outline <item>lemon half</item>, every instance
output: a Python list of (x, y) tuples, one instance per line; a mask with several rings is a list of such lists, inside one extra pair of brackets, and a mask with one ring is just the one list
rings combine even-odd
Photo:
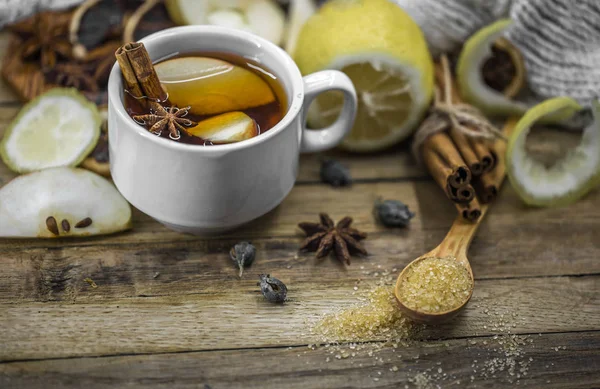
[[(304, 75), (325, 69), (337, 69), (347, 74), (355, 85), (359, 102), (357, 117), (351, 132), (340, 145), (344, 148), (352, 151), (363, 152), (376, 151), (390, 146), (406, 138), (412, 134), (428, 107), (432, 96), (433, 86), (433, 63), (422, 32), (416, 23), (398, 6), (386, 0), (331, 0), (306, 22), (300, 33), (293, 57)], [(324, 127), (334, 123), (342, 108), (342, 96), (331, 92), (319, 96), (311, 106), (308, 115), (309, 124), (314, 127)]]
[(482, 69), (484, 64), (492, 55), (491, 48), (496, 41), (503, 36), (504, 32), (513, 22), (509, 19), (505, 19), (496, 22), (476, 32), (465, 44), (459, 58), (456, 71), (457, 75), (457, 81), (462, 97), (469, 103), (475, 106), (489, 116), (499, 116), (522, 115), (529, 108), (526, 104), (513, 100), (502, 93), (493, 89), (486, 84), (483, 78)]
[(598, 180), (600, 176), (600, 103), (596, 102), (593, 107), (594, 120), (592, 124), (583, 130), (580, 144), (572, 150), (563, 158), (558, 160), (551, 166), (546, 166), (541, 162), (532, 158), (527, 152), (525, 142), (532, 126), (537, 123), (548, 123), (548, 117), (564, 117), (571, 116), (582, 109), (576, 101), (567, 97), (560, 97), (548, 100), (530, 109), (518, 123), (510, 138), (506, 155), (507, 173), (511, 183), (520, 196), (527, 204), (537, 206), (558, 206), (570, 204), (583, 196), (598, 184)]

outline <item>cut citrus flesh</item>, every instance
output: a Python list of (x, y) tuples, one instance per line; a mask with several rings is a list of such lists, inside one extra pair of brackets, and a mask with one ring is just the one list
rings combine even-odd
[(249, 139), (258, 135), (258, 129), (256, 124), (252, 118), (242, 112), (228, 112), (199, 122), (197, 126), (190, 128), (186, 128), (186, 132), (192, 135), (203, 139), (221, 143), (231, 143)]
[(457, 66), (457, 81), (461, 94), (465, 101), (477, 107), (487, 115), (496, 116), (521, 115), (529, 108), (526, 104), (512, 100), (502, 93), (491, 88), (483, 80), (482, 69), (484, 64), (492, 55), (491, 47), (502, 36), (504, 32), (512, 23), (510, 19), (505, 19), (496, 22), (480, 30), (467, 40), (461, 52)]
[(219, 59), (204, 57), (181, 57), (158, 63), (155, 67), (158, 77), (168, 94), (170, 102), (179, 107), (191, 106), (190, 112), (200, 115), (210, 115), (234, 111), (238, 111), (271, 103), (275, 100), (275, 96), (268, 83), (255, 73), (241, 67)]
[(61, 167), (43, 170), (17, 177), (0, 189), (0, 237), (34, 237), (49, 238), (71, 236), (83, 236), (112, 233), (131, 228), (131, 209), (128, 203), (108, 180), (96, 174), (84, 169)]
[[(390, 62), (371, 60), (371, 62), (359, 63), (353, 63), (340, 69), (352, 79), (357, 92), (359, 103), (354, 126), (351, 132), (342, 142), (342, 146), (348, 149), (356, 151), (371, 151), (381, 149), (395, 143), (405, 137), (408, 128), (413, 128), (423, 113), (414, 111), (412, 88), (401, 69), (397, 69), (397, 64)], [(323, 127), (331, 125), (337, 118), (343, 105), (343, 99), (340, 93), (330, 93), (321, 95), (317, 98), (309, 115), (310, 125), (317, 127)]]
[(580, 144), (549, 167), (528, 155), (526, 147), (526, 138), (534, 124), (548, 122), (548, 117), (556, 116), (565, 117), (570, 116), (582, 109), (575, 100), (565, 97), (560, 97), (545, 101), (529, 110), (518, 123), (509, 140), (506, 158), (508, 176), (513, 186), (522, 199), (529, 205), (540, 206), (558, 206), (570, 204), (583, 196), (596, 185), (600, 176), (600, 104), (596, 103), (593, 108), (594, 122), (583, 130)]
[(95, 105), (74, 89), (56, 88), (36, 98), (24, 106), (8, 128), (0, 145), (0, 155), (9, 168), (16, 172), (23, 173), (58, 166), (76, 166), (87, 156), (94, 147), (99, 137), (101, 120)]
[[(325, 69), (337, 69), (347, 74), (355, 85), (359, 104), (356, 120), (351, 132), (341, 143), (342, 147), (352, 151), (363, 152), (376, 151), (390, 146), (411, 135), (428, 108), (433, 90), (433, 64), (423, 35), (418, 26), (400, 7), (386, 0), (358, 0), (354, 1), (334, 0), (328, 2), (304, 24), (299, 36), (294, 56), (301, 71), (306, 74)], [(327, 93), (317, 98), (310, 108), (308, 114), (309, 124), (313, 127), (322, 127), (333, 123), (341, 110), (342, 102), (341, 94)]]

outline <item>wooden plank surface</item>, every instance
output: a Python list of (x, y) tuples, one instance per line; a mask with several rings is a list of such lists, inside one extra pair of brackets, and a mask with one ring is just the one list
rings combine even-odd
[[(339, 349), (332, 346), (309, 350), (306, 346), (321, 339), (310, 332), (312, 323), (324, 314), (356, 304), (361, 295), (385, 275), (392, 280), (405, 264), (441, 242), (456, 212), (411, 156), (408, 142), (376, 155), (355, 155), (338, 151), (302, 156), (297, 186), (278, 208), (237, 231), (208, 239), (173, 232), (134, 210), (134, 230), (117, 235), (82, 239), (34, 240), (0, 240), (0, 388), (75, 387), (125, 387), (264, 388), (268, 387), (337, 388), (368, 387), (425, 389), (442, 387), (495, 388), (499, 387), (600, 388), (600, 238), (600, 190), (569, 207), (556, 209), (526, 208), (507, 184), (480, 229), (469, 253), (476, 279), (475, 294), (464, 313), (451, 323), (422, 330), (417, 341), (395, 348), (370, 338), (355, 357), (336, 359)], [(324, 210), (337, 219), (350, 214), (356, 227), (369, 233), (367, 258), (354, 258), (351, 267), (343, 267), (333, 259), (315, 260), (312, 254), (296, 253), (302, 235), (296, 226), (299, 221), (313, 221)], [(378, 197), (400, 199), (418, 214), (407, 229), (385, 229), (374, 221), (371, 208)], [(351, 188), (335, 189), (319, 183), (319, 161), (329, 156), (338, 159), (351, 170), (355, 183)], [(265, 303), (256, 286), (257, 274), (270, 272), (288, 284), (290, 301), (281, 307)], [(258, 258), (241, 281), (228, 256), (229, 247), (239, 240), (251, 240), (258, 248)], [(0, 137), (21, 106), (7, 85), (0, 81)], [(540, 149), (576, 143), (577, 135), (536, 133), (530, 138)], [(0, 162), (0, 187), (16, 177)], [(0, 57), (6, 56), (6, 31), (0, 34)], [(84, 279), (94, 280), (96, 289)]]
[(370, 356), (366, 351), (346, 359), (338, 359), (326, 347), (313, 350), (304, 347), (220, 351), (72, 359), (9, 363), (0, 365), (0, 387), (35, 389), (80, 387), (89, 389), (137, 387), (152, 388), (189, 388), (218, 389), (222, 388), (261, 389), (267, 387), (304, 389), (309, 388), (496, 388), (597, 388), (600, 365), (600, 331), (579, 333), (537, 334), (516, 337), (513, 342), (518, 345), (511, 351), (506, 346), (506, 338), (484, 337), (443, 341), (418, 342), (398, 348), (386, 347)]
[[(292, 346), (318, 342), (318, 338), (310, 333), (310, 323), (335, 309), (358, 303), (358, 298), (352, 295), (355, 279), (323, 284), (316, 282), (297, 283), (293, 278), (284, 279), (288, 284), (290, 301), (283, 306), (266, 303), (256, 287), (256, 277), (233, 283), (223, 282), (220, 277), (212, 276), (220, 282), (204, 283), (200, 279), (194, 293), (154, 297), (151, 293), (162, 293), (162, 288), (144, 291), (150, 296), (125, 298), (106, 292), (110, 299), (102, 298), (102, 285), (85, 292), (92, 294), (84, 304), (76, 301), (77, 290), (66, 291), (74, 295), (75, 302), (55, 303), (21, 303), (2, 305), (0, 311), (0, 337), (4, 343), (0, 356), (0, 360), (38, 359), (77, 356), (90, 356), (280, 346)], [(599, 277), (595, 276), (573, 277), (533, 278), (479, 281), (472, 300), (462, 316), (446, 325), (428, 328), (425, 333), (434, 338), (464, 337), (491, 334), (494, 329), (485, 327), (488, 317), (485, 312), (490, 310), (519, 315), (510, 331), (517, 333), (584, 331), (597, 329), (600, 318)], [(92, 298), (95, 293), (99, 295), (97, 301)], [(286, 326), (282, 332), (282, 319)]]

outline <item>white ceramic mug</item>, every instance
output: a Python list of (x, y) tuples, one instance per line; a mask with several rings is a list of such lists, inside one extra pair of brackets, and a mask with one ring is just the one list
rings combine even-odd
[[(132, 205), (172, 229), (197, 234), (213, 233), (232, 229), (265, 214), (280, 204), (294, 185), (298, 169), (299, 153), (320, 151), (336, 146), (348, 132), (352, 126), (356, 112), (356, 92), (350, 79), (340, 71), (326, 70), (303, 77), (293, 60), (279, 47), (257, 36), (245, 32), (214, 26), (187, 26), (168, 29), (142, 39), (153, 61), (178, 53), (193, 52), (224, 52), (250, 58), (262, 64), (277, 76), (286, 93), (288, 102), (287, 112), (280, 122), (264, 134), (238, 143), (205, 147), (180, 143), (153, 135), (130, 118), (124, 109), (122, 76), (118, 64), (113, 67), (108, 84), (109, 100), (108, 120), (110, 163), (112, 177), (117, 188)], [(344, 105), (338, 120), (330, 127), (320, 130), (306, 130), (305, 117), (308, 106), (319, 93), (339, 89), (344, 95)]]

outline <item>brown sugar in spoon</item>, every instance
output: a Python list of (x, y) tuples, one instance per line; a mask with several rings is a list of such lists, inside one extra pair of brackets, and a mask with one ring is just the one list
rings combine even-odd
[(429, 324), (438, 324), (451, 319), (467, 304), (472, 295), (474, 283), (472, 282), (468, 295), (461, 304), (445, 311), (433, 313), (425, 312), (410, 308), (403, 303), (402, 295), (401, 291), (402, 283), (406, 281), (407, 271), (418, 262), (428, 258), (449, 258), (455, 260), (464, 266), (467, 270), (471, 279), (473, 281), (473, 273), (467, 255), (467, 251), (480, 223), (488, 208), (488, 205), (483, 205), (481, 211), (482, 213), (478, 221), (474, 223), (464, 220), (462, 216), (457, 217), (443, 241), (434, 249), (409, 263), (403, 270), (398, 277), (394, 292), (400, 308), (408, 317), (417, 322)]
[[(401, 289), (406, 279), (408, 271), (418, 262), (428, 258), (451, 258), (458, 262), (466, 268), (472, 281), (474, 281), (472, 270), (467, 255), (468, 249), (473, 238), (490, 205), (485, 203), (481, 208), (481, 214), (476, 222), (469, 222), (459, 215), (455, 220), (445, 238), (436, 248), (412, 261), (405, 267), (398, 277), (394, 290), (394, 294), (403, 313), (416, 322), (431, 324), (438, 324), (450, 320), (464, 308), (472, 296), (474, 282), (471, 282), (469, 291), (463, 302), (447, 310), (433, 313), (410, 308), (403, 303)], [(498, 189), (505, 176), (505, 165), (504, 156), (506, 145), (505, 141), (497, 141), (496, 146), (497, 155), (501, 156), (494, 172), (494, 180)], [(508, 136), (516, 124), (517, 119), (511, 119), (505, 124), (504, 134)]]

